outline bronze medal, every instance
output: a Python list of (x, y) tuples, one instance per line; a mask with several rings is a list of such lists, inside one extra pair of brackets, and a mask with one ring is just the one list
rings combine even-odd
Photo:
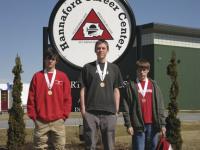
[(105, 87), (105, 83), (103, 82), (101, 82), (100, 85), (100, 87)]
[(52, 96), (50, 95), (52, 95), (52, 91), (50, 89), (48, 92), (48, 95)]
[(142, 98), (142, 102), (145, 103), (146, 101), (146, 99), (144, 98)]

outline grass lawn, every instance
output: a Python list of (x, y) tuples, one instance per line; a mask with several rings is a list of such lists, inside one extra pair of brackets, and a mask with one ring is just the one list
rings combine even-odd
[[(199, 150), (200, 148), (200, 126), (200, 122), (182, 122), (182, 130), (183, 146), (183, 150)], [(66, 129), (66, 144), (67, 142), (66, 148), (70, 150), (80, 150), (84, 149), (84, 143), (79, 140), (79, 127), (75, 126), (67, 126)], [(117, 126), (116, 135), (116, 150), (129, 150), (131, 146), (131, 138), (128, 134), (127, 136), (126, 130), (123, 125), (119, 125)], [(33, 129), (26, 129), (26, 142), (25, 149), (30, 150), (32, 146), (32, 139)], [(7, 140), (7, 130), (5, 129), (1, 129), (0, 132), (0, 149), (4, 147), (5, 147)]]

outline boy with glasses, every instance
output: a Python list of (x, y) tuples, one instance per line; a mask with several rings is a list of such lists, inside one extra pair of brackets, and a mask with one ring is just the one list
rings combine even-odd
[(45, 63), (45, 69), (34, 74), (30, 85), (28, 98), (27, 109), (28, 116), (33, 120), (35, 124), (34, 133), (34, 149), (47, 149), (51, 147), (54, 149), (58, 149), (61, 150), (65, 149), (65, 128), (64, 121), (68, 118), (71, 111), (72, 102), (71, 93), (70, 82), (66, 74), (56, 69), (56, 64), (58, 60), (58, 56), (54, 49), (49, 48), (45, 54), (44, 65)]

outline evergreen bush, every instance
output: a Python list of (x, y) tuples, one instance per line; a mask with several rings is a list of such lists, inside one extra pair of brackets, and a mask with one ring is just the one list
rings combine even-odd
[(8, 140), (7, 143), (7, 148), (10, 150), (19, 150), (23, 149), (23, 146), (25, 142), (25, 125), (23, 117), (24, 115), (24, 111), (22, 107), (21, 95), (23, 86), (22, 87), (21, 77), (21, 73), (23, 73), (21, 61), (19, 56), (17, 55), (16, 59), (15, 60), (15, 65), (13, 68), (12, 73), (14, 74), (13, 87), (12, 92), (12, 96), (13, 100), (11, 109), (9, 111), (9, 118), (8, 123), (9, 127), (7, 131)]
[(170, 102), (168, 105), (168, 116), (166, 119), (166, 128), (167, 130), (166, 135), (171, 144), (172, 144), (173, 150), (180, 150), (182, 149), (182, 145), (181, 128), (181, 123), (179, 118), (177, 118), (178, 112), (179, 112), (177, 100), (177, 97), (179, 93), (179, 87), (177, 79), (178, 74), (177, 69), (177, 63), (176, 56), (175, 52), (172, 52), (172, 56), (170, 62), (170, 63), (167, 67), (167, 75), (170, 76), (171, 81), (170, 94), (169, 93)]

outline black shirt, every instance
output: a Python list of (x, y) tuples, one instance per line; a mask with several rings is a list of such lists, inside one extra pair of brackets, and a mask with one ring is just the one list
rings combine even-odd
[[(100, 84), (102, 82), (97, 71), (96, 65), (96, 61), (87, 64), (84, 66), (81, 72), (80, 79), (81, 87), (85, 87), (85, 105), (86, 111), (103, 111), (107, 112), (116, 113), (115, 103), (114, 96), (114, 88), (119, 88), (122, 82), (122, 79), (120, 71), (117, 65), (108, 62), (107, 71), (106, 75), (103, 82), (105, 83), (105, 87), (101, 87)], [(100, 64), (100, 67), (103, 71), (103, 66), (104, 65)]]

